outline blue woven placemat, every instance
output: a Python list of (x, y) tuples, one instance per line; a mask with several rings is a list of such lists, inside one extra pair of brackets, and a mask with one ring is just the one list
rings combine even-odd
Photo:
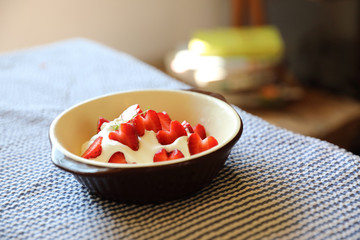
[(327, 142), (293, 133), (274, 126), (236, 107), (244, 122), (243, 135), (232, 151), (224, 168), (211, 184), (195, 195), (187, 198), (156, 205), (133, 205), (104, 200), (97, 196), (89, 194), (71, 175), (55, 167), (50, 161), (51, 151), (48, 136), (48, 129), (51, 122), (61, 111), (83, 100), (108, 93), (129, 90), (151, 88), (177, 89), (188, 87), (145, 64), (125, 54), (84, 39), (75, 39), (27, 50), (0, 55), (0, 151), (1, 155), (0, 170), (0, 239), (360, 239), (360, 179), (359, 174), (360, 158)]

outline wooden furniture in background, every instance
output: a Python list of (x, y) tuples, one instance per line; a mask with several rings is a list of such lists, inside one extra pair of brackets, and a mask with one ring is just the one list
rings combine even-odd
[(232, 3), (232, 24), (234, 27), (238, 27), (242, 26), (247, 25), (246, 19), (247, 21), (248, 19), (248, 24), (252, 26), (257, 26), (266, 24), (264, 5), (263, 1), (261, 0), (232, 0), (231, 5)]
[(314, 90), (307, 90), (304, 97), (300, 100), (283, 106), (278, 108), (271, 108), (245, 109), (249, 112), (260, 117), (273, 124), (300, 134), (314, 137), (328, 141), (355, 153), (359, 155), (360, 145), (360, 102), (347, 97), (335, 95), (324, 91)]

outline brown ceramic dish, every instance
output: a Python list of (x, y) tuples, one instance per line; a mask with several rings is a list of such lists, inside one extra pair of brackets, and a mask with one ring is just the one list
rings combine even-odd
[[(193, 91), (173, 90), (143, 90), (139, 91), (124, 92), (102, 96), (81, 103), (61, 113), (51, 124), (49, 134), (52, 147), (52, 162), (58, 167), (74, 175), (77, 180), (91, 191), (109, 199), (118, 200), (125, 202), (146, 203), (162, 202), (187, 196), (196, 192), (211, 182), (218, 172), (222, 169), (231, 149), (241, 136), (243, 128), (241, 118), (234, 109), (217, 95)], [(110, 119), (114, 119), (129, 106), (137, 103), (141, 106), (152, 108), (157, 111), (166, 111), (174, 119), (181, 121), (186, 120), (192, 124), (199, 123), (203, 124), (211, 135), (215, 137), (219, 143), (216, 147), (193, 156), (175, 160), (150, 164), (125, 164), (103, 163), (79, 157), (81, 145), (96, 133), (96, 122), (100, 116)]]

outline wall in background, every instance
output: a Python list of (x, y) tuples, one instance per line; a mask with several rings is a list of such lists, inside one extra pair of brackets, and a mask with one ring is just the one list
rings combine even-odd
[[(96, 0), (0, 0), (0, 53), (75, 37), (82, 37), (92, 39), (116, 49), (130, 54), (146, 62), (162, 68), (164, 56), (178, 45), (183, 43), (187, 43), (193, 32), (200, 28), (209, 28), (229, 25), (231, 17), (230, 0), (104, 0), (100, 1)], [(359, 97), (360, 93), (359, 68), (359, 18), (360, 0), (263, 0), (266, 4), (267, 19), (272, 24), (278, 26), (284, 38), (286, 47), (286, 61), (288, 66), (303, 83), (325, 86)]]
[(229, 19), (228, 0), (183, 0), (179, 1), (171, 0), (87, 0), (24, 0), (0, 0), (0, 52), (13, 50), (75, 37), (83, 37), (91, 39), (128, 53), (146, 62), (157, 65), (163, 61), (164, 54), (180, 43), (188, 41), (194, 29), (211, 27), (228, 24)]

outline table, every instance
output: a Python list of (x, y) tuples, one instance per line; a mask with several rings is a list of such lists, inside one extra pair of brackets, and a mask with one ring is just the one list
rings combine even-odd
[(260, 117), (273, 124), (301, 134), (318, 138), (330, 142), (348, 150), (359, 152), (360, 144), (360, 101), (321, 90), (315, 89), (305, 89), (305, 93), (303, 97), (297, 101), (285, 104), (276, 108), (248, 108), (246, 111)]
[(0, 150), (1, 154), (0, 173), (0, 239), (360, 239), (360, 157), (325, 141), (291, 132), (271, 124), (235, 106), (244, 123), (243, 135), (233, 149), (224, 168), (210, 185), (190, 197), (160, 204), (135, 205), (110, 201), (89, 193), (69, 174), (55, 167), (50, 161), (51, 151), (48, 136), (48, 129), (51, 122), (61, 111), (81, 101), (107, 93), (130, 90), (158, 88), (169, 89), (187, 88), (187, 86), (130, 56), (86, 39), (71, 39), (60, 42), (0, 55)]

